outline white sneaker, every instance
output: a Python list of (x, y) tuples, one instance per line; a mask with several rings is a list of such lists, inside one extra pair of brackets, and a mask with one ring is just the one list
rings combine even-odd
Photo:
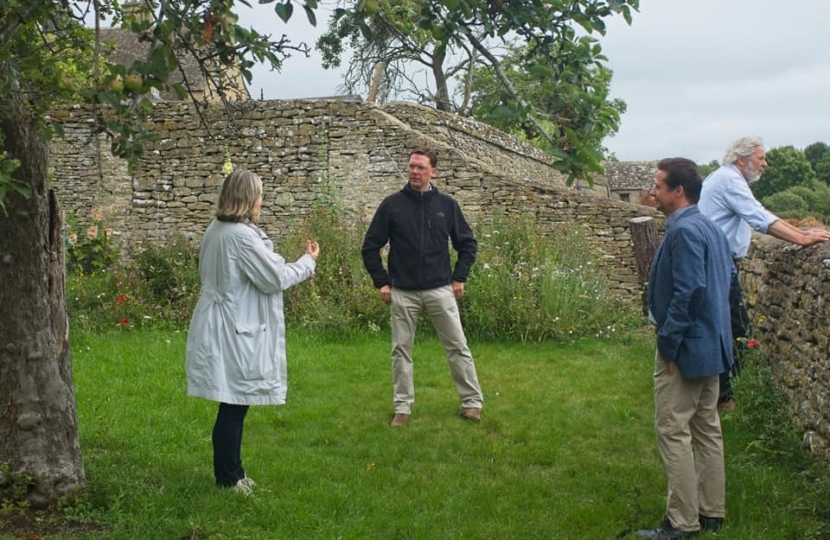
[(249, 487), (249, 488), (253, 488), (257, 486), (256, 485), (255, 481), (251, 478), (246, 476), (242, 479), (238, 481), (240, 482), (237, 483), (243, 484)]
[(249, 484), (244, 481), (247, 479), (242, 479), (237, 482), (237, 484), (228, 489), (232, 491), (240, 494), (247, 497), (253, 495), (253, 489)]

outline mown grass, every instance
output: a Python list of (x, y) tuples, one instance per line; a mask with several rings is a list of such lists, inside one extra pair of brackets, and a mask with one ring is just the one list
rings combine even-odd
[[(216, 404), (185, 396), (184, 333), (134, 331), (101, 335), (76, 334), (72, 343), (82, 447), (90, 488), (67, 508), (71, 518), (97, 521), (104, 530), (89, 537), (101, 539), (534, 539), (614, 539), (633, 529), (656, 525), (662, 518), (666, 482), (653, 435), (651, 377), (654, 335), (644, 332), (608, 339), (585, 339), (569, 343), (472, 343), (486, 402), (481, 425), (456, 417), (457, 399), (439, 343), (425, 335), (415, 349), (416, 403), (410, 425), (396, 430), (387, 426), (392, 414), (388, 335), (381, 333), (342, 341), (289, 330), (288, 347), (290, 389), (286, 407), (252, 407), (246, 423), (242, 457), (248, 473), (259, 485), (251, 499), (213, 487), (210, 435)], [(803, 458), (787, 460), (786, 451), (758, 443), (757, 421), (740, 410), (723, 418), (727, 457), (728, 525), (713, 538), (769, 540), (827, 538), (830, 518), (821, 511), (824, 492)]]

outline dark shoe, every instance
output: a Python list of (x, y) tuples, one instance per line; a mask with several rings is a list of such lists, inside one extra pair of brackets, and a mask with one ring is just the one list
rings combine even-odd
[(390, 424), (391, 427), (398, 427), (406, 425), (408, 422), (410, 415), (405, 413), (396, 413)]
[(719, 412), (729, 412), (733, 411), (736, 407), (735, 401), (730, 399), (730, 400), (720, 403), (719, 403), (717, 407)]
[(481, 421), (481, 408), (469, 408), (461, 407), (458, 412), (459, 416), (465, 419), (478, 423)]
[(698, 535), (699, 531), (683, 531), (676, 528), (667, 518), (657, 529), (644, 529), (636, 532), (637, 537), (652, 540), (670, 540), (682, 538), (690, 538)]
[(708, 517), (700, 514), (699, 518), (700, 526), (701, 530), (715, 532), (720, 529), (723, 524), (725, 518), (719, 517)]

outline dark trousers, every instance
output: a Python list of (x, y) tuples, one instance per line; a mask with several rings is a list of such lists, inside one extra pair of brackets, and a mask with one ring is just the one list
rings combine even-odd
[(750, 320), (744, 302), (738, 274), (739, 267), (737, 261), (735, 261), (736, 272), (734, 278), (730, 284), (729, 300), (731, 325), (733, 337), (733, 350), (734, 362), (731, 369), (720, 374), (719, 391), (719, 403), (723, 403), (733, 399), (731, 379), (735, 378), (740, 373), (740, 358), (746, 347), (746, 342), (750, 327)]
[(249, 406), (220, 403), (212, 434), (214, 471), (216, 484), (221, 487), (231, 487), (246, 476), (242, 467), (241, 452), (241, 444), (244, 422)]

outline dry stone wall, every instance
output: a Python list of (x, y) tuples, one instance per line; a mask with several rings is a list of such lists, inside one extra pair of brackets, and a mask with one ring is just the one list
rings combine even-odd
[(96, 207), (104, 207), (105, 217), (125, 244), (141, 241), (163, 242), (172, 231), (179, 231), (197, 242), (210, 219), (222, 177), (222, 166), (226, 150), (235, 167), (256, 171), (265, 183), (262, 223), (276, 241), (299, 225), (316, 202), (334, 200), (357, 220), (368, 220), (384, 196), (404, 187), (409, 150), (422, 145), (437, 148), (440, 158), (436, 186), (457, 198), (473, 225), (498, 213), (528, 213), (540, 218), (540, 234), (551, 232), (561, 223), (577, 223), (601, 254), (613, 288), (635, 298), (639, 291), (628, 232), (628, 219), (642, 214), (658, 216), (653, 209), (596, 196), (596, 191), (567, 188), (564, 179), (537, 150), (485, 125), (412, 104), (396, 103), (383, 107), (358, 101), (322, 100), (250, 101), (236, 104), (230, 124), (225, 109), (210, 106), (203, 112), (206, 122), (201, 122), (196, 110), (187, 103), (158, 103), (149, 127), (158, 137), (127, 175), (125, 164), (108, 156), (106, 143), (89, 136), (88, 112), (75, 107), (60, 112), (67, 138), (54, 141), (52, 167), (55, 187), (63, 206), (83, 218)]
[(752, 322), (754, 336), (760, 341), (763, 352), (770, 362), (776, 383), (788, 393), (795, 408), (795, 414), (803, 430), (805, 447), (815, 454), (823, 456), (830, 466), (830, 317), (827, 312), (830, 301), (830, 245), (802, 247), (792, 245), (768, 236), (754, 234), (751, 253), (741, 264), (741, 281)]

